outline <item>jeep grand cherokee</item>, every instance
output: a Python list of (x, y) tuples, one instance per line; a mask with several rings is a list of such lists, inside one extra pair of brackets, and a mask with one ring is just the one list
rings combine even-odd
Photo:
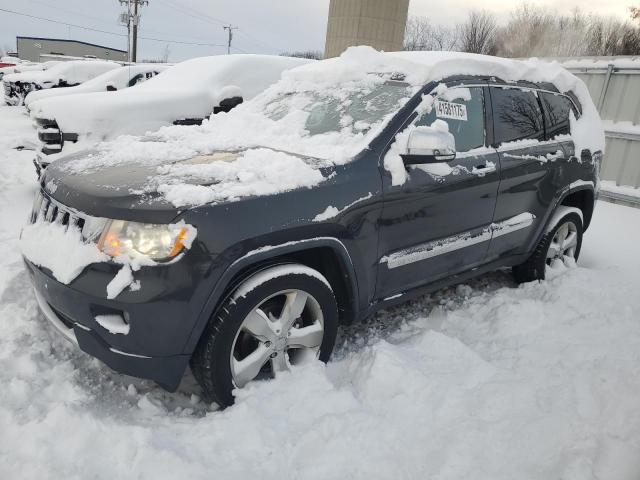
[[(498, 268), (511, 267), (518, 282), (543, 279), (547, 264), (576, 261), (594, 209), (604, 137), (598, 116), (583, 83), (557, 66), (460, 54), (411, 53), (383, 54), (362, 47), (349, 50), (342, 57), (296, 68), (263, 94), (201, 127), (173, 127), (162, 134), (112, 145), (51, 164), (42, 178), (30, 223), (23, 232), (25, 259), (41, 310), (63, 335), (117, 371), (154, 380), (169, 390), (176, 389), (189, 363), (207, 398), (226, 406), (233, 402), (233, 390), (257, 379), (268, 378), (309, 357), (329, 360), (339, 324), (363, 320), (379, 309)], [(52, 260), (57, 247), (64, 248), (64, 259)]]

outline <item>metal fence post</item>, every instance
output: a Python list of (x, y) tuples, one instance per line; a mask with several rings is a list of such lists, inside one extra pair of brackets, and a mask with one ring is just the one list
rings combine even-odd
[(600, 114), (605, 102), (606, 95), (610, 82), (614, 67), (614, 64), (609, 64), (607, 70), (606, 76), (604, 82), (597, 105), (597, 109)]

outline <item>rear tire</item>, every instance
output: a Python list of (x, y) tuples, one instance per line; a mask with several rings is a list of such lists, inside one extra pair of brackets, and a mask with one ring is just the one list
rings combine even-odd
[(334, 346), (338, 324), (338, 311), (336, 299), (330, 286), (320, 273), (306, 266), (297, 264), (287, 264), (268, 268), (248, 278), (227, 298), (210, 320), (191, 359), (191, 367), (195, 377), (201, 385), (206, 400), (215, 402), (224, 407), (232, 405), (234, 401), (233, 390), (242, 387), (252, 381), (272, 377), (309, 357), (315, 357), (324, 362), (328, 361)]
[(559, 220), (555, 226), (542, 237), (533, 253), (525, 263), (516, 266), (512, 269), (514, 277), (517, 283), (524, 283), (536, 280), (544, 280), (546, 267), (551, 264), (554, 260), (569, 257), (577, 261), (580, 253), (583, 234), (583, 227), (582, 218), (575, 212), (569, 212)]

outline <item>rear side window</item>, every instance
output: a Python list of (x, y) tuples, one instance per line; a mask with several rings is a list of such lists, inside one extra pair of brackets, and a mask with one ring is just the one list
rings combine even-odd
[(457, 152), (465, 152), (475, 148), (482, 147), (485, 143), (484, 102), (483, 89), (479, 87), (459, 87), (447, 90), (445, 94), (437, 99), (431, 111), (420, 118), (417, 122), (416, 126), (428, 126), (438, 119), (443, 120), (449, 124), (449, 130), (455, 138)]
[(545, 107), (547, 118), (547, 138), (552, 139), (560, 135), (566, 135), (570, 134), (570, 112), (573, 111), (576, 118), (578, 115), (573, 104), (569, 98), (563, 95), (547, 93), (539, 93)]
[(544, 139), (544, 130), (543, 117), (538, 100), (534, 92), (521, 89), (493, 87), (491, 92), (494, 116), (494, 131), (497, 145), (513, 141), (525, 139)]

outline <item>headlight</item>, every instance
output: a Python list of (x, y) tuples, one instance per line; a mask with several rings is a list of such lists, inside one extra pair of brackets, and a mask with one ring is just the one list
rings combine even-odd
[(98, 247), (108, 255), (115, 257), (127, 255), (133, 259), (149, 259), (155, 261), (168, 261), (174, 258), (186, 248), (190, 248), (192, 242), (195, 237), (196, 232), (195, 228), (182, 222), (177, 224), (149, 224), (116, 220), (111, 220), (107, 225), (100, 239)]

